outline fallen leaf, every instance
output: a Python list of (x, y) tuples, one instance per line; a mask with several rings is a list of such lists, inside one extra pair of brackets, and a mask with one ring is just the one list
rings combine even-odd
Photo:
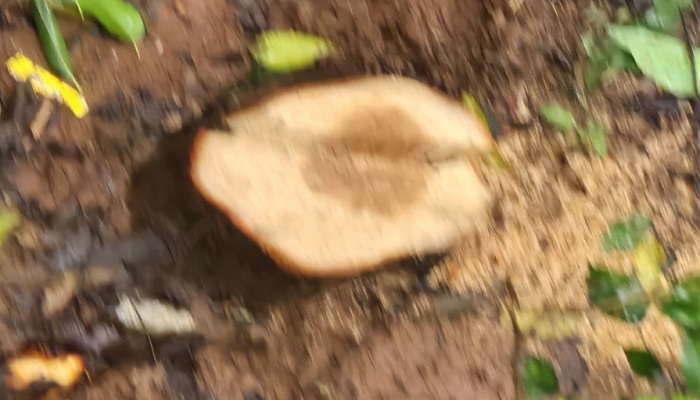
[(700, 330), (700, 276), (692, 276), (687, 278), (673, 287), (670, 295), (661, 300), (661, 309), (663, 313), (669, 317), (682, 328), (690, 330)]
[(120, 322), (130, 329), (142, 331), (152, 335), (185, 334), (194, 332), (196, 328), (194, 319), (190, 311), (185, 309), (177, 309), (172, 305), (163, 303), (154, 299), (146, 299), (134, 300), (125, 296), (121, 296), (120, 302), (115, 311)]
[(83, 360), (79, 355), (73, 354), (67, 354), (52, 358), (42, 354), (36, 353), (31, 353), (20, 356), (8, 360), (6, 366), (10, 373), (6, 380), (7, 386), (14, 390), (24, 390), (34, 383), (47, 382), (52, 382), (64, 388), (69, 388), (76, 384), (84, 373), (84, 364)]
[(653, 232), (649, 231), (634, 249), (632, 257), (636, 272), (636, 276), (640, 284), (647, 294), (652, 294), (657, 292), (665, 284), (665, 279), (662, 272), (662, 268), (666, 263), (666, 254), (663, 247), (656, 238)]
[(253, 48), (252, 53), (255, 60), (267, 70), (278, 73), (288, 73), (312, 67), (318, 60), (329, 56), (335, 51), (332, 43), (324, 38), (293, 31), (267, 31), (259, 35)]
[(64, 274), (48, 287), (44, 289), (44, 295), (42, 303), (42, 312), (45, 317), (50, 318), (58, 314), (64, 310), (73, 299), (79, 290), (78, 276), (72, 271)]
[(22, 221), (21, 214), (16, 209), (7, 210), (0, 213), (0, 244), (17, 228), (18, 228)]

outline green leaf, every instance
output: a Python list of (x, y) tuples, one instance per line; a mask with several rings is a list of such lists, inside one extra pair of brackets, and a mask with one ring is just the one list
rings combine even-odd
[(58, 22), (52, 10), (49, 6), (47, 0), (32, 0), (30, 4), (34, 22), (46, 61), (53, 70), (61, 77), (69, 80), (81, 92), (81, 88), (76, 79), (74, 73), (74, 69), (70, 54), (59, 27)]
[(600, 269), (589, 265), (589, 275), (587, 284), (588, 288), (589, 300), (602, 311), (607, 314), (621, 319), (627, 322), (634, 323), (640, 322), (646, 314), (650, 301), (648, 297), (640, 285), (636, 278), (629, 277), (606, 270)]
[(330, 55), (335, 51), (332, 43), (323, 38), (293, 31), (268, 31), (259, 35), (252, 51), (255, 60), (266, 69), (278, 73), (288, 73), (312, 67), (317, 61)]
[(642, 215), (638, 214), (634, 214), (625, 221), (615, 223), (610, 226), (608, 232), (603, 235), (603, 244), (604, 248), (607, 252), (616, 251), (622, 251), (634, 249), (642, 239), (647, 231), (651, 228), (651, 221)]
[(578, 128), (577, 131), (582, 144), (589, 145), (600, 158), (605, 158), (607, 155), (607, 141), (604, 128), (601, 124), (597, 123), (591, 119), (588, 119), (585, 128)]
[(576, 126), (575, 118), (570, 111), (556, 104), (548, 104), (541, 107), (539, 111), (540, 117), (548, 124), (557, 129), (565, 132), (573, 130)]
[(636, 272), (636, 276), (644, 290), (650, 295), (656, 292), (662, 287), (665, 280), (662, 272), (662, 268), (666, 263), (666, 255), (665, 250), (654, 234), (649, 230), (644, 237), (633, 250), (632, 259)]
[(700, 395), (700, 334), (685, 331), (683, 339), (683, 345), (681, 359), (681, 370), (686, 382), (686, 384), (691, 393), (695, 395)]
[(693, 276), (674, 286), (670, 295), (661, 300), (661, 311), (665, 314), (681, 327), (687, 330), (700, 330), (700, 276)]
[(650, 352), (630, 349), (625, 349), (624, 351), (628, 362), (633, 372), (640, 376), (647, 378), (654, 381), (661, 373), (661, 366), (659, 362)]
[(21, 215), (17, 210), (9, 210), (0, 213), (0, 244), (20, 225), (22, 220)]
[(589, 31), (581, 35), (581, 40), (589, 60), (586, 66), (586, 72), (585, 81), (588, 88), (593, 88), (598, 86), (601, 80), (603, 73), (608, 70), (621, 70), (639, 73), (640, 71), (633, 57), (624, 49), (609, 40), (604, 43), (597, 41), (593, 33)]
[[(632, 55), (637, 65), (643, 74), (653, 80), (665, 90), (679, 97), (691, 97), (695, 95), (696, 91), (693, 86), (693, 74), (685, 43), (681, 40), (672, 36), (654, 31), (641, 26), (617, 25), (608, 26), (608, 37)], [(696, 66), (700, 66), (700, 51), (696, 48), (693, 53), (696, 60)]]
[(691, 7), (692, 7), (692, 0), (654, 0), (653, 6), (646, 11), (644, 15), (644, 19), (648, 26), (664, 31), (671, 31), (679, 24), (681, 17), (681, 12)]
[(521, 372), (523, 384), (529, 399), (538, 399), (545, 398), (554, 394), (559, 390), (559, 383), (554, 369), (550, 362), (539, 358), (529, 357), (524, 362)]

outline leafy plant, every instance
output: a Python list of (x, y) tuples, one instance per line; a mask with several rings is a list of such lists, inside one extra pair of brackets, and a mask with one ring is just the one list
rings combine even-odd
[[(681, 40), (670, 35), (654, 31), (643, 26), (623, 25), (613, 25), (608, 26), (608, 34), (609, 38), (631, 55), (642, 73), (654, 81), (665, 90), (679, 97), (693, 97), (697, 91), (694, 87), (692, 66), (687, 53), (686, 44)], [(695, 47), (694, 54), (697, 70), (700, 65), (700, 51)]]
[(108, 32), (114, 37), (124, 42), (135, 44), (143, 39), (146, 33), (146, 29), (142, 18), (139, 12), (133, 5), (126, 1), (122, 0), (49, 0), (53, 3), (52, 7), (57, 8), (65, 8), (71, 11), (77, 11), (80, 15), (81, 19), (86, 15), (94, 19)]
[(609, 40), (596, 37), (592, 31), (581, 34), (581, 40), (587, 56), (588, 62), (584, 79), (587, 88), (591, 89), (597, 87), (600, 83), (604, 72), (609, 70), (626, 71), (630, 71), (636, 73), (640, 71), (633, 57), (622, 48), (615, 43)]
[(589, 265), (588, 288), (588, 292), (589, 300), (602, 311), (607, 314), (631, 323), (638, 323), (645, 317), (650, 303), (649, 299), (645, 294), (639, 282), (636, 278), (623, 275)]
[(684, 329), (690, 331), (700, 330), (700, 276), (693, 276), (674, 286), (670, 295), (661, 300), (661, 308), (664, 314), (668, 316), (678, 325)]
[(653, 6), (644, 13), (644, 20), (648, 26), (663, 31), (670, 31), (677, 27), (681, 19), (681, 13), (693, 6), (693, 0), (653, 0)]
[(700, 335), (696, 332), (687, 332), (686, 330), (683, 340), (683, 347), (681, 359), (681, 370), (686, 381), (689, 390), (695, 395), (700, 395)]
[(607, 155), (607, 141), (604, 129), (602, 125), (589, 118), (587, 119), (585, 127), (577, 128), (577, 132), (582, 143), (589, 146), (600, 158), (605, 158)]
[(577, 125), (574, 115), (568, 110), (556, 104), (546, 104), (540, 108), (539, 113), (542, 119), (548, 124), (558, 130), (565, 132), (573, 131)]
[(660, 363), (650, 352), (641, 350), (627, 349), (624, 352), (627, 360), (633, 372), (640, 376), (647, 378), (654, 381), (662, 372)]
[(539, 113), (544, 122), (563, 132), (567, 132), (576, 131), (583, 146), (590, 149), (600, 157), (603, 158), (607, 156), (607, 141), (603, 125), (590, 118), (587, 119), (585, 126), (579, 126), (573, 114), (568, 110), (554, 103), (550, 103), (540, 107)]
[(640, 214), (634, 214), (626, 220), (614, 223), (609, 228), (603, 237), (603, 246), (605, 250), (609, 252), (614, 251), (622, 251), (634, 249), (651, 227), (651, 221), (646, 217)]
[(551, 363), (542, 359), (534, 357), (528, 357), (523, 364), (521, 374), (524, 387), (529, 399), (539, 399), (548, 397), (556, 393), (559, 389), (559, 383), (554, 369)]

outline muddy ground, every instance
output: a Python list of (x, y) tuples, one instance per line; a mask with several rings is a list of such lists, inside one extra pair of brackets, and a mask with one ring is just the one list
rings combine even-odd
[[(662, 362), (677, 366), (678, 332), (654, 309), (639, 330), (601, 316), (583, 326), (578, 339), (562, 341), (516, 340), (512, 330), (498, 321), (498, 300), (509, 296), (528, 309), (586, 309), (586, 262), (602, 256), (598, 239), (607, 222), (637, 209), (652, 215), (662, 240), (677, 253), (674, 273), (685, 274), (698, 264), (697, 217), (686, 179), (692, 173), (688, 123), (683, 114), (648, 119), (655, 95), (645, 82), (624, 76), (609, 80), (591, 100), (594, 110), (610, 126), (610, 159), (592, 161), (534, 118), (534, 106), (550, 101), (575, 104), (572, 67), (580, 50), (578, 34), (584, 30), (586, 1), (374, 0), (346, 1), (334, 0), (138, 0), (149, 31), (138, 56), (132, 47), (111, 40), (96, 27), (68, 21), (62, 24), (91, 112), (81, 120), (60, 107), (36, 140), (26, 127), (35, 120), (40, 104), (1, 69), (2, 119), (14, 122), (0, 132), (2, 194), (6, 207), (19, 207), (26, 221), (13, 238), (4, 243), (0, 274), (0, 356), (9, 357), (37, 342), (56, 350), (79, 350), (88, 362), (89, 376), (71, 391), (45, 393), (44, 388), (19, 394), (0, 388), (0, 398), (144, 399), (520, 399), (512, 368), (522, 353), (539, 354), (553, 360), (566, 394), (602, 400), (649, 389), (646, 383), (633, 378), (622, 354), (622, 346), (648, 346)], [(423, 80), (455, 96), (466, 89), (491, 108), (504, 130), (498, 138), (503, 153), (519, 172), (516, 177), (485, 176), (501, 199), (490, 225), (447, 256), (408, 261), (381, 272), (345, 281), (317, 281), (287, 276), (195, 192), (187, 176), (188, 151), (196, 126), (215, 120), (217, 111), (257, 94), (250, 84), (247, 45), (258, 31), (288, 27), (329, 37), (341, 51), (313, 72), (266, 83), (274, 86), (302, 79), (363, 74), (396, 73)], [(191, 310), (199, 325), (211, 328), (204, 337), (152, 338), (116, 326), (111, 311), (121, 294), (159, 298)], [(0, 57), (4, 60), (19, 51), (43, 65), (43, 58), (23, 0), (4, 0), (0, 5)], [(42, 308), (43, 290), (67, 270), (111, 270), (108, 286), (84, 292), (52, 313)]]

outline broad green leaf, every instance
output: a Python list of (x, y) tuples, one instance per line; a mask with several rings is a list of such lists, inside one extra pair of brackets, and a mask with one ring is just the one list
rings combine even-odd
[(589, 266), (589, 275), (587, 284), (590, 302), (607, 314), (624, 320), (631, 323), (638, 323), (643, 319), (647, 312), (650, 301), (648, 297), (640, 285), (636, 278), (629, 277), (606, 270), (600, 269), (593, 266)]
[[(608, 34), (611, 40), (631, 54), (642, 73), (654, 81), (665, 90), (679, 97), (693, 97), (697, 91), (693, 88), (693, 74), (685, 43), (681, 40), (672, 36), (654, 31), (642, 26), (620, 25), (609, 25)], [(700, 51), (696, 48), (693, 53), (696, 60), (696, 70), (700, 63)]]
[(525, 361), (522, 368), (522, 381), (529, 399), (539, 399), (548, 397), (556, 393), (559, 388), (558, 380), (552, 364), (545, 360), (533, 357), (528, 357)]
[(616, 222), (609, 227), (608, 232), (603, 235), (603, 245), (606, 251), (621, 251), (630, 250), (636, 247), (646, 233), (651, 227), (651, 221), (642, 215), (638, 214), (634, 214), (625, 221)]
[(681, 12), (692, 6), (692, 0), (654, 0), (653, 6), (646, 11), (644, 15), (644, 19), (648, 26), (664, 31), (669, 31), (676, 27), (679, 23), (681, 18)]
[(0, 244), (20, 225), (22, 220), (21, 215), (17, 210), (12, 209), (0, 212)]
[(572, 131), (576, 126), (575, 118), (570, 111), (556, 104), (548, 104), (541, 107), (539, 111), (540, 117), (548, 124), (557, 129), (565, 132), (568, 131)]
[(677, 324), (681, 327), (688, 330), (700, 330), (700, 276), (692, 276), (673, 287), (672, 293), (661, 301), (661, 310)]
[(636, 271), (636, 276), (644, 290), (649, 294), (655, 293), (659, 288), (663, 286), (665, 279), (662, 272), (662, 268), (666, 263), (666, 254), (664, 249), (657, 239), (653, 232), (648, 231), (644, 237), (634, 249), (632, 256), (633, 263)]
[(81, 92), (81, 88), (76, 79), (74, 72), (74, 68), (70, 54), (56, 18), (49, 4), (48, 0), (30, 0), (30, 6), (34, 22), (45, 58), (50, 67), (63, 78), (68, 79)]
[(254, 47), (251, 51), (256, 61), (265, 68), (275, 73), (288, 73), (312, 67), (318, 60), (329, 56), (335, 51), (332, 43), (323, 38), (293, 31), (267, 31), (258, 36)]
[(538, 312), (523, 310), (517, 310), (514, 314), (519, 331), (524, 335), (534, 332), (537, 337), (544, 340), (565, 338), (577, 335), (577, 331), (586, 318), (585, 312)]
[(647, 378), (654, 381), (661, 373), (661, 366), (658, 360), (650, 353), (651, 352), (631, 349), (625, 349), (624, 352), (628, 362), (633, 372), (640, 376)]
[(683, 345), (681, 359), (681, 370), (686, 382), (686, 384), (691, 393), (695, 395), (700, 395), (700, 334), (696, 332), (691, 333), (686, 331), (683, 338)]

